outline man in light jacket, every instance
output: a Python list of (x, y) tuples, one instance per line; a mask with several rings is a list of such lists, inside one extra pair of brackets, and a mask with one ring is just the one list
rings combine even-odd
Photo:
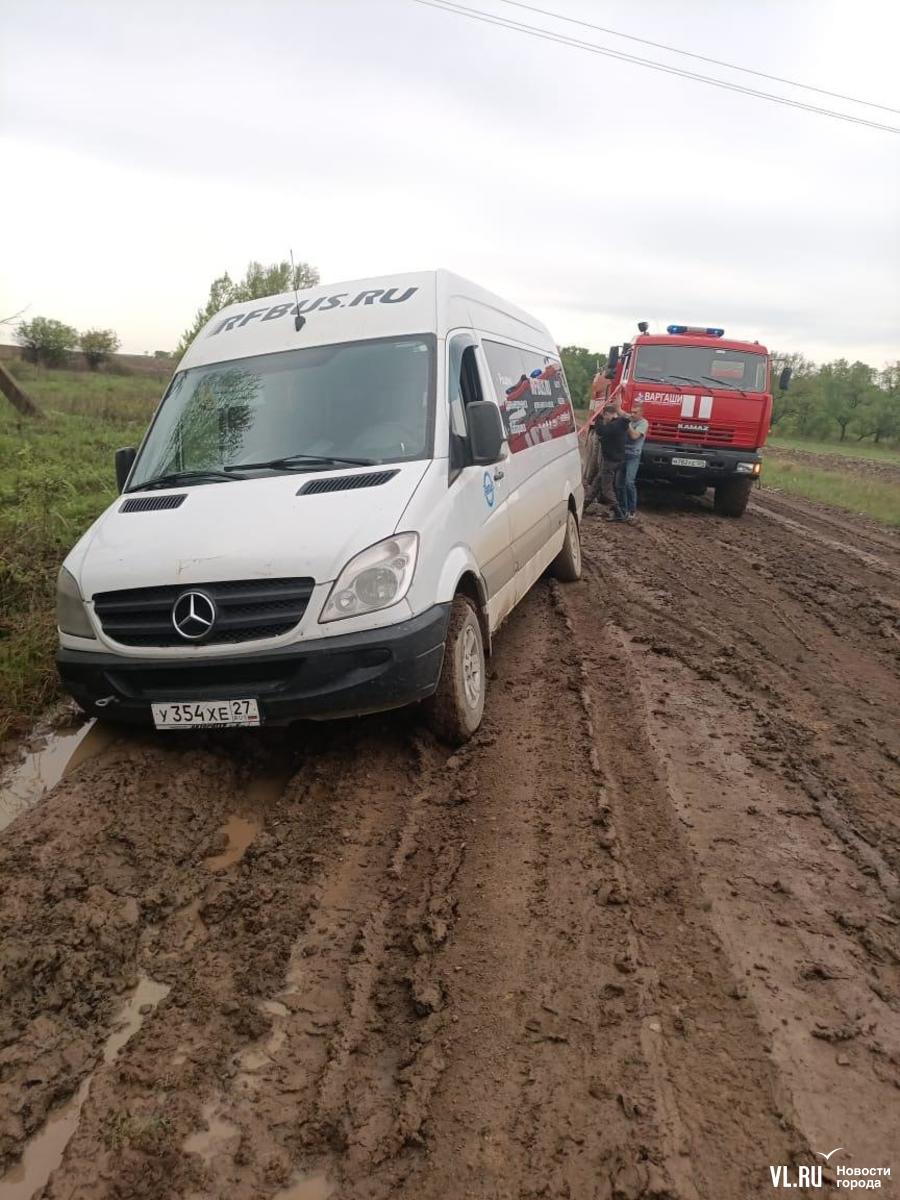
[(648, 422), (643, 416), (643, 404), (637, 401), (632, 408), (625, 446), (623, 465), (617, 479), (617, 497), (620, 508), (627, 520), (634, 521), (636, 517), (637, 505), (636, 479), (644, 443), (648, 429)]

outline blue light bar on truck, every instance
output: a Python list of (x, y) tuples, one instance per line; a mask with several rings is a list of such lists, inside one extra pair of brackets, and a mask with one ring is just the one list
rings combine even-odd
[(667, 326), (667, 332), (671, 335), (699, 335), (719, 338), (724, 336), (724, 329), (720, 328), (704, 327), (698, 327), (683, 325), (673, 325)]

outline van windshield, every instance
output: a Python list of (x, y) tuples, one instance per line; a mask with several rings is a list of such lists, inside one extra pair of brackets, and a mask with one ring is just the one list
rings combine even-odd
[(287, 351), (188, 369), (175, 376), (142, 447), (129, 484), (130, 491), (169, 473), (214, 471), (244, 463), (260, 463), (296, 456), (393, 462), (421, 459), (431, 456), (434, 397), (434, 338), (425, 335), (355, 342)]
[(679, 385), (689, 382), (705, 387), (731, 388), (760, 393), (765, 391), (767, 360), (765, 355), (728, 349), (711, 344), (698, 346), (676, 345), (648, 345), (639, 347), (633, 374), (635, 380), (645, 382), (672, 382)]

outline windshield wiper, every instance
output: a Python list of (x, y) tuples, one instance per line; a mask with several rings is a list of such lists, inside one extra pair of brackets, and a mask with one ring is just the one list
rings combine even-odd
[(635, 382), (639, 383), (648, 381), (668, 384), (681, 394), (684, 390), (676, 383), (669, 379), (657, 376), (643, 376), (641, 377), (635, 376)]
[(730, 382), (716, 379), (708, 376), (701, 377), (719, 387), (738, 391), (742, 396), (747, 397), (747, 393), (736, 385)]
[(701, 387), (703, 386), (702, 381), (692, 377), (688, 377), (677, 375), (673, 377), (679, 379), (696, 386)]
[(373, 466), (378, 460), (367, 458), (354, 458), (339, 456), (325, 456), (305, 454), (292, 454), (269, 460), (253, 462), (244, 462), (226, 465), (223, 471), (233, 473), (246, 470), (261, 469), (292, 470), (313, 469), (318, 466)]
[(215, 469), (204, 469), (200, 470), (185, 470), (161, 474), (128, 488), (129, 492), (148, 490), (154, 488), (173, 486), (194, 481), (210, 480), (234, 482), (232, 477), (223, 470)]

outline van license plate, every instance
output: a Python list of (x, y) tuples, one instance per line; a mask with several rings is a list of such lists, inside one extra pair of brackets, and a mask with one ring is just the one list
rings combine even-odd
[(706, 460), (701, 459), (674, 457), (671, 460), (672, 465), (678, 467), (703, 468), (707, 466)]
[(153, 719), (156, 729), (219, 728), (242, 726), (259, 726), (261, 722), (257, 701), (253, 699), (232, 699), (217, 701), (155, 703), (151, 705)]

